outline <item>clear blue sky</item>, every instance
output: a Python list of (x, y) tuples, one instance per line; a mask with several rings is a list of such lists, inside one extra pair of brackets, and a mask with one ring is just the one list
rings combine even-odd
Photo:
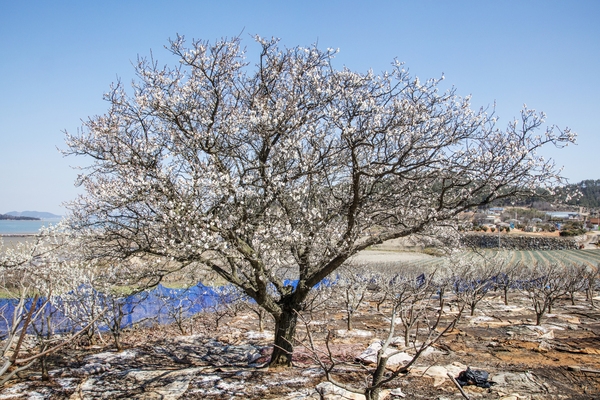
[(28, 1), (0, 0), (0, 212), (32, 210), (64, 213), (61, 203), (75, 197), (79, 190), (73, 186), (78, 172), (69, 167), (83, 164), (83, 159), (62, 156), (55, 148), (64, 146), (63, 131), (75, 132), (86, 117), (104, 113), (108, 107), (101, 96), (118, 77), (128, 83), (133, 76), (131, 63), (139, 55), (146, 56), (152, 51), (161, 64), (174, 64), (177, 60), (165, 52), (163, 46), (178, 33), (190, 38), (213, 39), (241, 35), (251, 49), (250, 34), (279, 37), (287, 47), (317, 43), (321, 47), (340, 48), (335, 64), (359, 71), (373, 70), (379, 72), (387, 69), (395, 57), (405, 62), (411, 73), (424, 79), (446, 75), (445, 84), (454, 85), (461, 96), (471, 94), (475, 107), (497, 104), (496, 110), (502, 126), (517, 115), (523, 104), (548, 114), (547, 122), (572, 129), (579, 134), (578, 145), (559, 151), (548, 151), (571, 182), (600, 178), (597, 163), (600, 155), (600, 1), (525, 1), (351, 1), (283, 1), (61, 1)]

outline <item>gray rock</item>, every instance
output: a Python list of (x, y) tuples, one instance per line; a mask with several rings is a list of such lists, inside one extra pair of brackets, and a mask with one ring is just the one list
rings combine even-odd
[(237, 366), (250, 364), (262, 357), (262, 355), (257, 348), (251, 345), (226, 345), (217, 341), (209, 341), (204, 346), (206, 353), (199, 357), (204, 361), (216, 366), (231, 365)]
[[(405, 352), (401, 352), (393, 348), (389, 348), (385, 350), (385, 355), (389, 357), (387, 364), (389, 366), (399, 365), (403, 365), (407, 363), (414, 358)], [(360, 355), (356, 357), (356, 359), (366, 364), (375, 364), (377, 361), (377, 355), (382, 346), (381, 342), (374, 342), (364, 351)]]
[(530, 373), (526, 372), (522, 373), (504, 372), (500, 372), (494, 374), (490, 380), (497, 385), (492, 387), (497, 389), (504, 388), (510, 388), (511, 391), (521, 393), (544, 393), (548, 390)]
[(390, 393), (391, 396), (399, 397), (403, 398), (406, 397), (406, 394), (403, 393), (401, 389), (402, 388), (397, 388), (390, 391)]
[(108, 363), (89, 363), (80, 368), (75, 369), (71, 371), (71, 374), (75, 376), (85, 376), (99, 374), (110, 370), (112, 366)]
[(322, 400), (365, 400), (365, 396), (360, 394), (354, 393), (334, 385), (330, 382), (323, 382), (316, 386), (317, 391), (321, 396)]

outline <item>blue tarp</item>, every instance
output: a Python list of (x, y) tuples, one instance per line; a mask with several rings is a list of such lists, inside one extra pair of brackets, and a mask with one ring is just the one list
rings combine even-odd
[[(63, 296), (53, 296), (43, 310), (44, 315), (50, 317), (53, 332), (64, 332), (82, 328), (85, 323), (74, 321), (66, 316), (78, 313), (81, 321), (93, 319), (89, 310), (94, 306), (96, 310), (104, 309), (108, 310), (98, 324), (101, 330), (109, 329), (107, 324), (113, 324), (120, 323), (121, 328), (145, 321), (163, 324), (173, 322), (175, 313), (187, 317), (204, 310), (210, 309), (223, 302), (231, 299), (235, 292), (232, 286), (213, 288), (198, 284), (186, 289), (172, 289), (159, 285), (152, 290), (128, 296), (120, 297), (95, 291), (91, 288), (81, 287), (75, 292), (68, 293)], [(8, 330), (13, 323), (12, 319), (19, 302), (15, 299), (0, 299), (0, 338), (5, 336)], [(33, 333), (36, 328), (41, 332), (47, 332), (46, 318), (37, 318), (34, 325), (28, 330)], [(32, 307), (33, 299), (28, 299), (25, 303), (24, 314)], [(46, 298), (40, 298), (35, 306), (35, 312), (46, 302)]]

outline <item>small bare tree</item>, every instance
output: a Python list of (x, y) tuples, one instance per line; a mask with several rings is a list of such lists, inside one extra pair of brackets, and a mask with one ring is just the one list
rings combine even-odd
[(432, 282), (436, 272), (424, 273), (411, 266), (405, 266), (397, 273), (390, 277), (379, 276), (377, 280), (377, 285), (380, 292), (385, 292), (384, 296), (403, 326), (403, 331), (404, 343), (407, 348), (410, 344), (411, 331), (417, 323), (428, 311), (431, 306), (431, 302), (434, 294), (439, 290)]
[[(452, 270), (446, 265), (441, 267), (437, 269), (435, 274), (431, 283), (435, 288), (436, 292), (436, 296), (438, 300), (438, 307), (443, 310), (448, 303), (446, 297), (447, 292), (451, 291), (454, 278)], [(464, 307), (458, 304), (458, 310), (457, 314), (460, 315), (462, 314)]]
[(193, 328), (190, 311), (194, 306), (194, 302), (190, 296), (190, 288), (179, 290), (171, 290), (172, 293), (160, 294), (158, 296), (160, 303), (159, 314), (166, 314), (167, 321), (175, 324), (182, 335), (185, 335), (192, 332)]
[(362, 265), (356, 265), (352, 264), (341, 267), (335, 281), (334, 290), (340, 294), (340, 301), (346, 314), (346, 327), (348, 331), (353, 330), (353, 316), (366, 299), (368, 292), (369, 286), (374, 283), (375, 277)]
[(455, 274), (452, 289), (459, 303), (463, 303), (470, 308), (470, 316), (474, 316), (475, 310), (478, 303), (485, 297), (488, 292), (494, 288), (494, 283), (493, 278), (497, 276), (497, 269), (495, 264), (488, 262), (484, 259), (474, 259), (470, 258), (461, 260), (461, 265), (454, 266)]
[[(334, 385), (354, 393), (364, 395), (367, 400), (381, 400), (383, 386), (395, 379), (400, 375), (407, 373), (410, 367), (414, 364), (427, 348), (434, 344), (444, 335), (455, 326), (459, 316), (454, 317), (448, 322), (442, 323), (443, 309), (435, 309), (430, 313), (421, 315), (422, 326), (417, 329), (418, 341), (416, 339), (413, 346), (414, 353), (411, 360), (401, 366), (394, 368), (388, 367), (388, 360), (401, 351), (390, 350), (394, 338), (396, 321), (401, 304), (396, 302), (391, 308), (389, 316), (390, 321), (386, 337), (381, 343), (381, 347), (378, 351), (375, 367), (367, 369), (368, 376), (363, 387), (352, 384), (344, 383), (336, 379), (335, 370), (345, 362), (337, 360), (330, 346), (331, 338), (331, 331), (325, 339), (325, 350), (321, 350), (317, 345), (313, 336), (309, 322), (300, 316), (307, 333), (306, 339), (300, 341), (301, 345), (308, 349), (313, 359), (325, 373), (326, 379)], [(423, 303), (429, 303), (432, 298), (422, 298)], [(424, 307), (422, 308), (432, 310), (431, 308)]]
[(505, 260), (500, 264), (495, 277), (494, 278), (494, 284), (496, 288), (502, 291), (504, 303), (507, 307), (509, 304), (509, 292), (514, 289), (516, 284), (521, 278), (521, 273), (524, 267), (522, 263), (511, 263)]
[(246, 306), (246, 297), (243, 292), (233, 285), (226, 285), (213, 288), (213, 293), (211, 301), (211, 304), (207, 305), (207, 311), (211, 314), (210, 318), (215, 322), (215, 329), (219, 328), (222, 319), (229, 317), (233, 317), (239, 314)]
[[(0, 347), (0, 386), (4, 384), (16, 374), (29, 368), (37, 361), (42, 360), (42, 374), (47, 377), (45, 357), (72, 342), (73, 338), (83, 333), (87, 327), (76, 333), (55, 338), (51, 328), (52, 322), (47, 311), (54, 296), (67, 291), (77, 285), (80, 280), (79, 270), (67, 261), (64, 241), (48, 232), (43, 232), (32, 241), (21, 243), (14, 247), (3, 247), (0, 237), (0, 284), (4, 292), (12, 298), (3, 309), (3, 318), (6, 328), (5, 335)], [(41, 334), (37, 336), (38, 342), (28, 340), (28, 334), (34, 331), (34, 327)]]
[(264, 332), (265, 326), (265, 322), (268, 321), (270, 314), (256, 303), (253, 299), (248, 298), (246, 302), (246, 306), (249, 311), (256, 315), (258, 323), (259, 332)]
[(39, 361), (42, 381), (49, 381), (48, 360), (49, 354), (45, 352), (56, 343), (62, 341), (61, 337), (57, 335), (61, 330), (72, 331), (68, 325), (68, 320), (62, 312), (62, 310), (56, 307), (61, 302), (61, 298), (56, 298), (50, 297), (47, 304), (43, 309), (39, 318), (36, 318), (31, 325), (31, 330), (36, 340), (40, 355), (38, 359)]
[(547, 264), (537, 263), (532, 266), (528, 272), (531, 278), (524, 280), (522, 285), (522, 289), (527, 295), (531, 301), (536, 315), (536, 325), (541, 325), (542, 318), (548, 312), (552, 312), (552, 307), (556, 300), (567, 293), (566, 284), (567, 280), (565, 268), (561, 265), (557, 264)]
[(569, 297), (571, 301), (571, 305), (575, 305), (575, 294), (580, 291), (584, 290), (586, 286), (586, 274), (587, 266), (583, 264), (569, 264), (565, 266), (565, 290)]
[(584, 281), (585, 279), (585, 286), (586, 298), (594, 308), (595, 305), (594, 302), (594, 293), (596, 289), (598, 282), (598, 278), (600, 274), (600, 270), (596, 264), (596, 266), (588, 265), (585, 270)]
[(131, 317), (137, 307), (144, 301), (147, 296), (147, 292), (141, 292), (137, 294), (122, 294), (114, 292), (100, 293), (100, 304), (102, 309), (102, 313), (100, 317), (100, 321), (109, 331), (113, 339), (116, 350), (121, 351), (124, 349), (122, 339), (122, 335), (125, 328), (132, 327), (134, 322), (138, 323), (142, 321), (132, 321)]

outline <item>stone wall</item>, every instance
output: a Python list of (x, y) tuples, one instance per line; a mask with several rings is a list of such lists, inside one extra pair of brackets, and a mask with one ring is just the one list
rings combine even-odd
[[(579, 244), (572, 238), (532, 236), (521, 236), (500, 234), (500, 245), (502, 249), (513, 250), (556, 250), (577, 249)], [(489, 248), (498, 248), (499, 240), (498, 234), (468, 234), (463, 237), (463, 244), (468, 247)]]

